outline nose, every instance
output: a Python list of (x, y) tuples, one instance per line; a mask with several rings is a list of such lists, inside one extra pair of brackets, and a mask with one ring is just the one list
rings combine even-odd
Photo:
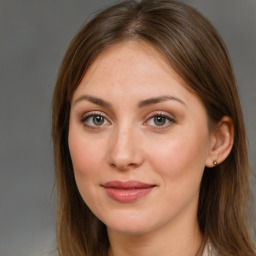
[(128, 127), (121, 127), (115, 129), (112, 134), (111, 139), (109, 146), (109, 162), (111, 166), (117, 169), (121, 170), (125, 170), (141, 166), (144, 160), (143, 158), (143, 154), (138, 132), (136, 133), (135, 129)]

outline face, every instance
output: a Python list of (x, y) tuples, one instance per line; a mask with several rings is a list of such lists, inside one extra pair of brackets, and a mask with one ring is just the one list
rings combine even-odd
[(80, 193), (85, 202), (98, 218), (107, 225), (108, 230), (130, 234), (139, 234), (156, 231), (162, 228), (167, 228), (192, 218), (196, 220), (196, 216), (200, 182), (209, 153), (211, 145), (211, 136), (208, 129), (206, 112), (200, 100), (183, 86), (181, 80), (156, 50), (144, 43), (132, 42), (116, 44), (101, 54), (89, 68), (73, 96), (71, 107), (69, 130), (69, 146), (76, 182)]

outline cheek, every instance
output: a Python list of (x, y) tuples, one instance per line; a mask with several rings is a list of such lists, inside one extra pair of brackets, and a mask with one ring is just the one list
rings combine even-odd
[(88, 191), (93, 189), (94, 185), (97, 184), (97, 174), (100, 169), (100, 161), (101, 155), (102, 150), (99, 150), (99, 148), (95, 143), (91, 143), (86, 136), (80, 134), (74, 130), (70, 129), (69, 136), (69, 147), (75, 178), (78, 188), (82, 196), (89, 194)]
[(151, 144), (151, 152), (147, 152), (152, 156), (148, 158), (150, 158), (152, 163), (159, 174), (167, 177), (166, 181), (171, 182), (174, 184), (180, 184), (180, 182), (189, 183), (190, 181), (199, 183), (205, 166), (205, 162), (207, 157), (208, 147), (208, 133), (204, 130), (196, 132), (192, 131), (190, 132), (179, 134), (175, 134), (175, 136), (171, 137), (167, 140), (162, 141), (159, 143), (150, 143), (155, 145), (153, 148)]
[(100, 161), (99, 160), (99, 155), (101, 151), (94, 143), (89, 143), (87, 138), (83, 136), (79, 136), (79, 132), (74, 132), (71, 128), (69, 135), (69, 148), (72, 161), (75, 179), (78, 189), (83, 199), (88, 206), (93, 206), (95, 201), (92, 195), (95, 195), (96, 191), (95, 189), (99, 181), (97, 179), (97, 173), (99, 169), (100, 171), (99, 165)]
[(89, 174), (94, 172), (97, 164), (99, 164), (101, 156), (100, 155), (102, 151), (96, 143), (95, 145), (95, 141), (91, 142), (87, 136), (79, 134), (79, 133), (72, 129), (70, 129), (68, 141), (69, 143), (69, 148), (73, 165), (74, 171), (76, 175), (89, 175)]

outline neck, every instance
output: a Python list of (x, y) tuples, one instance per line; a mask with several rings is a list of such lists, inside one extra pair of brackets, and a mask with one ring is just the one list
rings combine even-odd
[(196, 256), (199, 250), (202, 243), (202, 235), (199, 229), (198, 223), (195, 216), (190, 217), (192, 218), (183, 219), (183, 222), (174, 223), (170, 223), (161, 228), (160, 229), (141, 234), (128, 234), (108, 229), (109, 240), (110, 242), (110, 247), (109, 256), (151, 256), (155, 255), (162, 256)]

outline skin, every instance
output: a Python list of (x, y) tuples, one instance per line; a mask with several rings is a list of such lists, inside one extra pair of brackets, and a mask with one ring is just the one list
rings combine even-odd
[[(76, 182), (81, 195), (88, 206), (101, 221), (106, 224), (111, 245), (109, 255), (119, 256), (138, 255), (173, 255), (178, 256), (196, 255), (202, 240), (197, 221), (197, 208), (200, 182), (205, 166), (213, 166), (213, 161), (219, 157), (220, 161), (226, 156), (220, 149), (226, 142), (226, 135), (230, 138), (230, 127), (224, 118), (220, 140), (217, 135), (209, 132), (206, 111), (200, 100), (182, 85), (182, 81), (157, 51), (145, 43), (129, 41), (115, 45), (104, 51), (89, 68), (73, 96), (70, 115), (69, 134), (69, 147), (73, 165)], [(114, 180), (124, 181), (135, 180), (155, 186), (150, 193), (134, 201), (126, 203), (119, 202), (110, 198), (101, 184)], [(153, 118), (157, 115), (162, 115), (159, 123)], [(159, 100), (148, 101), (148, 99), (165, 96)], [(229, 152), (226, 144), (225, 151)]]

